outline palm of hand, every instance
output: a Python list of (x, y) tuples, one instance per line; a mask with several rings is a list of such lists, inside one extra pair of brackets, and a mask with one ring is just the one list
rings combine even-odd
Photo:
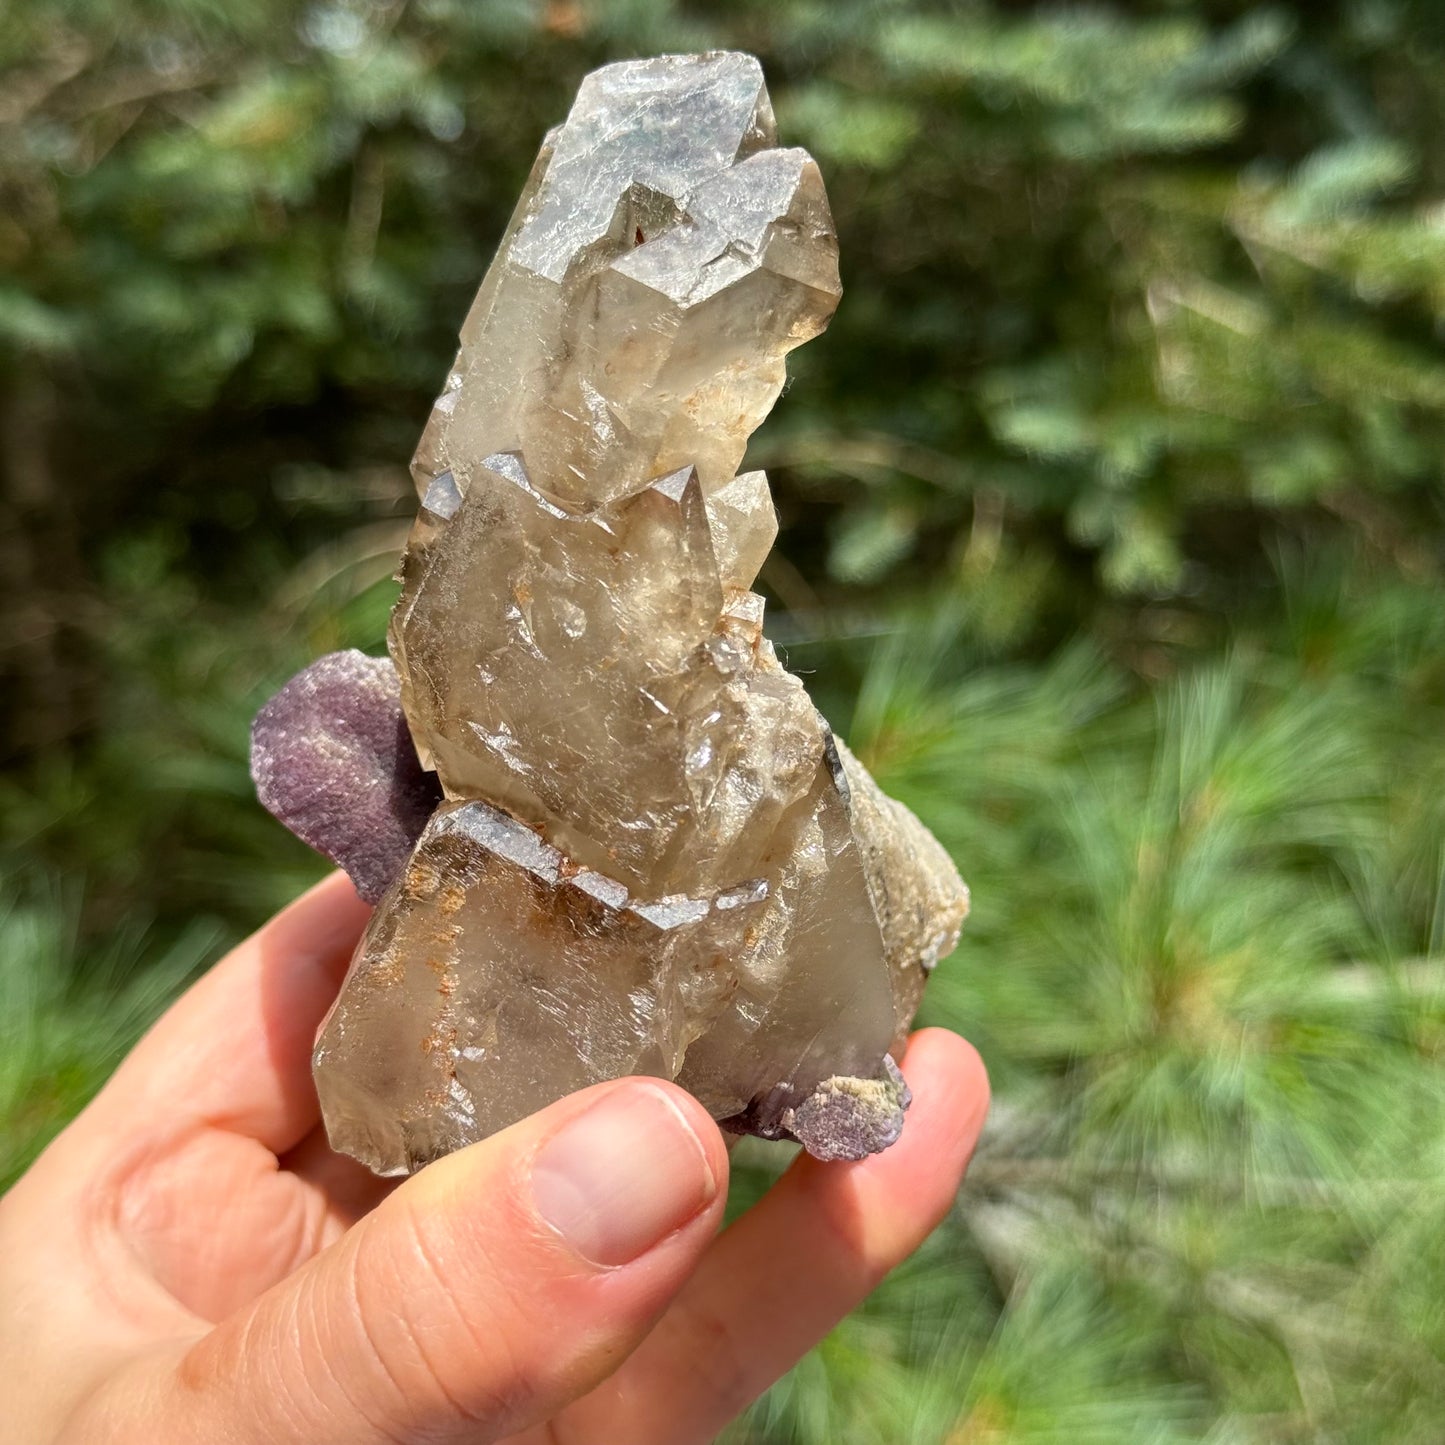
[[(0, 1205), (0, 1296), (17, 1303), (0, 1324), (0, 1347), (24, 1445), (139, 1445), (143, 1441), (363, 1445), (375, 1441), (681, 1442), (706, 1440), (821, 1336), (924, 1236), (947, 1208), (983, 1120), (988, 1088), (976, 1055), (956, 1037), (933, 1030), (917, 1036), (903, 1064), (918, 1099), (901, 1144), (861, 1165), (823, 1166), (801, 1157), (759, 1206), (719, 1236), (727, 1155), (698, 1106), (669, 1086), (631, 1081), (591, 1089), (402, 1183), (382, 1181), (328, 1149), (309, 1078), (310, 1045), (366, 914), (339, 876), (319, 886), (222, 962), (159, 1023), (98, 1098)], [(537, 1215), (528, 1171), (561, 1134), (602, 1128), (622, 1109), (645, 1109), (694, 1132), (700, 1174), (713, 1182), (677, 1220), (651, 1219), (647, 1244), (622, 1263), (590, 1264)]]

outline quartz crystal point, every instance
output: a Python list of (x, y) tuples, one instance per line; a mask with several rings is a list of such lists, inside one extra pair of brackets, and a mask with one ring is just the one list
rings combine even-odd
[[(911, 813), (885, 796), (830, 730), (762, 634), (763, 598), (750, 590), (777, 532), (766, 476), (738, 470), (748, 439), (782, 389), (786, 353), (824, 328), (839, 298), (836, 240), (818, 168), (803, 151), (777, 148), (772, 111), (756, 60), (717, 52), (613, 64), (586, 78), (567, 121), (549, 136), (462, 331), (460, 352), (413, 460), (422, 505), (404, 557), (389, 642), (414, 751), (445, 793), (379, 904), (315, 1050), (315, 1075), (331, 1143), (382, 1173), (402, 1173), (497, 1130), (582, 1085), (633, 1072), (678, 1080), (731, 1129), (798, 1140), (821, 1158), (858, 1158), (897, 1139), (909, 1095), (893, 1062), (931, 968), (955, 944), (968, 896), (948, 856)], [(271, 782), (265, 801), (299, 832), (318, 810), (311, 792)], [(293, 772), (318, 777), (301, 748), (287, 755)], [(336, 726), (313, 719), (323, 755)]]

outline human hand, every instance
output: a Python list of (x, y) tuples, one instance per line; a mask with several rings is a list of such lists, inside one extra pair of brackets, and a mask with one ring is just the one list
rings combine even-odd
[(900, 1143), (856, 1165), (797, 1159), (762, 1203), (718, 1236), (729, 1163), (719, 1130), (684, 1090), (656, 1080), (625, 1079), (587, 1089), (401, 1183), (380, 1180), (328, 1148), (308, 1068), (312, 1042), (368, 913), (339, 874), (317, 886), (222, 961), (162, 1018), (88, 1107), (0, 1203), (0, 1410), (13, 1445), (456, 1445), (504, 1440), (541, 1445), (668, 1445), (707, 1440), (830, 1329), (940, 1221), (956, 1190), (987, 1110), (987, 1078), (972, 1047), (941, 1029), (916, 1034), (902, 1064), (916, 1098)]

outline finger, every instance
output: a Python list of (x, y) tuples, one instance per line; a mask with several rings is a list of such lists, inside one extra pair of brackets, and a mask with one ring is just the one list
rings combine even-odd
[(281, 1167), (317, 1193), (326, 1202), (329, 1235), (324, 1242), (329, 1243), (375, 1208), (398, 1187), (399, 1180), (379, 1177), (363, 1164), (332, 1149), (323, 1124), (318, 1123), (300, 1143), (281, 1158)]
[(210, 1125), (253, 1138), (278, 1154), (296, 1144), (318, 1120), (319, 1110), (310, 1075), (310, 1056), (317, 1029), (335, 995), (370, 910), (357, 897), (346, 876), (337, 872), (318, 884), (228, 954), (167, 1011), (120, 1068), (97, 1104), (102, 1115), (119, 1105), (132, 1117), (161, 1118), (178, 1130), (196, 1124)]
[(478, 1442), (525, 1428), (596, 1385), (640, 1340), (708, 1246), (725, 1197), (726, 1152), (716, 1127), (690, 1095), (662, 1081), (631, 1079), (597, 1086), (429, 1167), (409, 1180), (333, 1247), (191, 1348), (176, 1374), (174, 1433), (159, 1429), (156, 1438), (181, 1441), (225, 1439), (232, 1445), (390, 1445), (399, 1440)]
[(825, 1164), (801, 1155), (761, 1203), (722, 1234), (652, 1335), (582, 1410), (604, 1416), (616, 1426), (610, 1436), (637, 1445), (711, 1441), (720, 1429), (818, 1342), (933, 1230), (949, 1209), (981, 1129), (989, 1100), (987, 1073), (972, 1046), (946, 1030), (928, 1029), (915, 1035), (901, 1065), (915, 1096), (901, 1139), (884, 1153), (854, 1164)]

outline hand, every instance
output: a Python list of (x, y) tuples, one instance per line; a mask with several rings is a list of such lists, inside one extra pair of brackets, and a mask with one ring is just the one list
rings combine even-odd
[(545, 1445), (668, 1445), (707, 1440), (820, 1338), (929, 1232), (948, 1209), (983, 1121), (988, 1085), (979, 1058), (963, 1040), (937, 1029), (916, 1034), (902, 1064), (916, 1098), (900, 1143), (858, 1165), (796, 1160), (762, 1203), (719, 1236), (729, 1162), (719, 1130), (686, 1092), (659, 1080), (623, 1079), (586, 1090), (395, 1185), (328, 1150), (308, 1069), (311, 1046), (367, 914), (340, 874), (319, 885), (222, 961), (164, 1016), (93, 1102), (0, 1204), (0, 1409), (14, 1445), (379, 1445), (510, 1440)]

